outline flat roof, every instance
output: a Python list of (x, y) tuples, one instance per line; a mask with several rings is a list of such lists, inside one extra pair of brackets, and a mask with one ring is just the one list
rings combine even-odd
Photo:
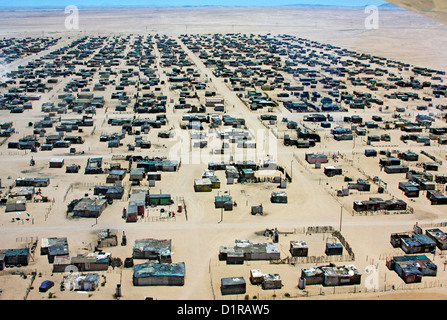
[(242, 276), (240, 277), (232, 277), (222, 278), (221, 280), (221, 284), (225, 286), (238, 285), (244, 284), (246, 283), (244, 278)]
[(185, 262), (175, 263), (161, 263), (149, 262), (147, 263), (139, 264), (134, 266), (134, 277), (140, 278), (145, 277), (167, 276), (171, 276), (184, 277), (185, 275)]

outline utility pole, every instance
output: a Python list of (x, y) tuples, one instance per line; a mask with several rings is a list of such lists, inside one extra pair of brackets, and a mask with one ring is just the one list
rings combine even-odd
[(293, 168), (292, 163), (293, 165), (293, 160), (291, 160), (291, 175), (290, 179), (291, 183), (293, 179)]
[(339, 231), (341, 234), (342, 224), (342, 219), (343, 205), (341, 205), (340, 216), (340, 226)]
[[(219, 225), (222, 221), (223, 223), (223, 209), (224, 209), (222, 205), (221, 210), (221, 219), (218, 223)], [(218, 197), (220, 197), (220, 189), (218, 192)], [(222, 202), (222, 199), (218, 199), (221, 200)]]

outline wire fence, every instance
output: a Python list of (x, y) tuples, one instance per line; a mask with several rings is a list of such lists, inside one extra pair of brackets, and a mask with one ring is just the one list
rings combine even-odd
[(266, 290), (260, 293), (258, 292), (250, 294), (247, 293), (222, 296), (214, 296), (214, 300), (275, 300), (298, 299), (327, 296), (344, 295), (351, 295), (350, 299), (361, 298), (366, 298), (371, 294), (377, 295), (387, 293), (402, 293), (417, 294), (419, 290), (428, 289), (441, 288), (447, 286), (447, 281), (439, 280), (429, 280), (419, 283), (412, 283), (410, 284), (402, 283), (398, 285), (388, 284), (383, 284), (377, 287), (371, 288), (367, 288), (366, 286), (356, 285), (334, 286), (323, 286), (319, 285), (311, 286), (307, 286), (303, 289), (298, 289), (298, 282), (295, 290), (285, 291), (284, 289), (272, 290)]
[(378, 210), (367, 210), (357, 211), (353, 209), (352, 210), (351, 212), (352, 216), (362, 216), (383, 215), (393, 215), (410, 214), (414, 214), (414, 210), (412, 207), (408, 206), (407, 205), (407, 209), (403, 210), (384, 210), (386, 209)]

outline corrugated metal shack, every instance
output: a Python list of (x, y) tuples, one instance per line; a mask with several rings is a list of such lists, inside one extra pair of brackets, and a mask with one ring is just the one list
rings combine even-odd
[(407, 210), (407, 204), (402, 200), (394, 199), (386, 200), (386, 201), (380, 198), (370, 198), (369, 200), (363, 201), (354, 201), (353, 206), (354, 210), (358, 212), (368, 211), (389, 210)]
[(225, 278), (221, 278), (221, 295), (238, 294), (244, 294), (246, 291), (246, 282), (244, 278), (242, 277), (229, 277)]
[(384, 167), (384, 171), (389, 174), (398, 173), (405, 173), (409, 171), (409, 167), (404, 165), (390, 165)]
[(16, 197), (8, 198), (6, 202), (5, 212), (12, 212), (16, 211), (18, 212), (27, 210), (26, 209), (26, 198), (23, 196), (18, 196)]
[(233, 201), (231, 196), (216, 196), (215, 199), (215, 208), (224, 208), (225, 211), (231, 211), (233, 208)]
[(401, 247), (403, 251), (407, 254), (427, 253), (431, 253), (435, 252), (436, 248), (436, 242), (427, 235), (425, 234), (414, 234), (410, 236), (409, 234), (391, 234), (391, 242), (394, 247)]
[(49, 163), (49, 167), (52, 168), (62, 168), (64, 164), (64, 159), (62, 158), (52, 158)]
[(21, 248), (19, 249), (7, 249), (5, 253), (5, 259), (4, 261), (6, 266), (26, 266), (29, 264), (30, 258), (31, 257), (29, 248)]
[(333, 177), (337, 175), (342, 175), (342, 168), (337, 166), (328, 166), (324, 168), (324, 174), (329, 177)]
[(433, 228), (431, 229), (427, 229), (426, 231), (426, 235), (428, 236), (436, 242), (437, 247), (441, 250), (446, 250), (447, 248), (447, 234), (445, 233), (441, 230), (437, 228)]
[(66, 173), (78, 173), (80, 169), (80, 166), (76, 164), (71, 164), (66, 166)]
[(101, 174), (103, 173), (102, 164), (102, 158), (89, 158), (86, 165), (84, 173), (87, 174)]
[(430, 201), (432, 206), (433, 205), (443, 205), (447, 204), (447, 196), (436, 190), (427, 190), (426, 196)]
[(282, 282), (281, 278), (279, 274), (263, 274), (263, 278), (262, 287), (264, 290), (275, 289), (281, 289), (282, 287)]
[(8, 198), (21, 197), (25, 197), (26, 200), (32, 200), (35, 194), (35, 187), (22, 187), (17, 191), (11, 191), (11, 192), (8, 197)]
[(136, 240), (134, 245), (132, 254), (132, 258), (137, 259), (143, 259), (156, 260), (160, 262), (167, 263), (171, 263), (171, 240), (161, 240), (149, 238), (145, 239), (140, 239)]
[(366, 191), (366, 192), (370, 191), (370, 189), (371, 185), (369, 184), (367, 180), (362, 179), (358, 179), (356, 183), (348, 183), (348, 189), (355, 189), (359, 191)]
[(114, 247), (118, 245), (118, 238), (116, 234), (108, 229), (98, 233), (98, 237), (97, 248), (110, 247)]
[(94, 291), (99, 287), (101, 278), (99, 274), (95, 273), (90, 273), (86, 275), (69, 275), (65, 278), (65, 282), (68, 287), (71, 291), (71, 289), (78, 291)]
[(175, 263), (162, 263), (146, 262), (148, 263), (139, 264), (134, 266), (133, 281), (134, 286), (183, 286), (185, 281), (185, 262)]
[(288, 202), (287, 193), (283, 191), (272, 191), (270, 200), (271, 200), (272, 203), (286, 203)]
[(107, 200), (105, 199), (97, 199), (83, 198), (85, 199), (81, 199), (74, 207), (73, 210), (73, 214), (74, 216), (85, 217), (99, 217), (103, 211), (104, 211), (107, 206)]
[(436, 276), (437, 272), (437, 266), (425, 255), (414, 255), (410, 256), (397, 256), (392, 258), (388, 260), (386, 264), (389, 269), (395, 271), (403, 279), (405, 283), (416, 283), (421, 282), (423, 276)]
[(292, 256), (294, 257), (298, 257), (307, 256), (308, 254), (308, 247), (306, 242), (302, 241), (290, 241), (290, 248), (289, 250)]
[(419, 197), (420, 190), (418, 184), (414, 182), (399, 182), (399, 189), (402, 190), (407, 197)]
[(15, 181), (15, 183), (17, 187), (22, 186), (44, 187), (47, 187), (50, 183), (50, 178), (44, 177), (39, 177), (37, 178), (17, 178)]
[(62, 237), (60, 238), (42, 238), (41, 243), (41, 255), (48, 255), (48, 259), (49, 263), (53, 263), (56, 256), (64, 256), (69, 254), (69, 250), (68, 241), (66, 237)]
[(154, 205), (169, 205), (173, 204), (173, 200), (171, 194), (150, 194), (149, 193), (148, 198), (149, 205), (153, 206)]
[(398, 155), (399, 157), (400, 158), (407, 161), (418, 161), (419, 158), (417, 154), (411, 151), (406, 151), (408, 152), (404, 152)]
[(194, 182), (194, 188), (195, 192), (211, 192), (212, 190), (212, 182), (210, 178), (203, 178), (201, 179), (195, 179)]
[(141, 160), (137, 162), (137, 168), (144, 168), (146, 173), (151, 172), (163, 171), (164, 172), (172, 172), (177, 171), (179, 163), (178, 161), (174, 160), (168, 160), (152, 159), (150, 160)]
[(138, 217), (144, 215), (148, 193), (148, 189), (136, 189), (138, 190), (134, 190), (130, 196), (129, 200), (128, 207), (126, 214), (126, 222), (133, 222), (137, 221)]
[(256, 269), (251, 269), (250, 272), (250, 280), (251, 284), (255, 284), (254, 285), (258, 284), (262, 284), (263, 280), (263, 275), (261, 271), (262, 270)]
[(327, 242), (325, 251), (326, 255), (330, 256), (335, 255), (342, 255), (343, 253), (343, 246), (342, 244), (337, 242), (333, 243), (331, 242)]
[(74, 265), (80, 271), (106, 271), (111, 263), (111, 253), (94, 252), (83, 255), (79, 255), (71, 257), (71, 265)]
[(117, 181), (123, 181), (126, 175), (126, 170), (124, 169), (117, 169), (110, 171), (110, 172), (106, 179), (106, 183), (114, 183)]
[(384, 167), (387, 166), (397, 166), (401, 164), (401, 160), (399, 158), (393, 157), (384, 157), (379, 160), (379, 164)]
[(280, 259), (280, 251), (276, 243), (252, 243), (247, 240), (235, 240), (235, 246), (229, 247), (221, 246), (219, 250), (219, 260), (226, 260), (228, 264), (232, 264), (232, 257), (240, 259), (242, 254), (244, 260), (276, 260)]
[(131, 172), (130, 170), (130, 175), (129, 180), (132, 181), (142, 181), (146, 176), (145, 169), (143, 168), (132, 168)]
[(310, 164), (314, 164), (318, 162), (319, 163), (326, 163), (328, 162), (328, 158), (326, 155), (322, 154), (308, 154), (306, 153), (305, 157), (306, 161)]
[(120, 186), (95, 186), (94, 189), (94, 195), (99, 195), (104, 196), (109, 199), (122, 199), (122, 198), (124, 194), (124, 187)]
[(361, 283), (361, 275), (358, 270), (354, 265), (346, 265), (341, 267), (337, 267), (333, 265), (327, 266), (318, 266), (310, 268), (303, 268), (301, 274), (301, 278), (305, 279), (306, 285), (311, 285), (320, 284), (324, 286), (333, 286), (352, 285), (356, 285)]

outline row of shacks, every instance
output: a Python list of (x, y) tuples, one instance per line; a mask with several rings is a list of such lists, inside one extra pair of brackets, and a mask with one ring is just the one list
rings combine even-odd
[[(99, 72), (100, 76), (100, 83), (95, 85), (94, 91), (99, 90), (97, 85), (110, 84), (109, 76), (117, 73), (109, 68), (116, 63), (116, 54), (112, 47), (122, 40), (109, 38), (106, 44), (107, 37), (85, 37), (74, 41), (71, 44), (52, 52), (41, 59), (29, 63), (27, 67), (17, 72), (12, 72), (9, 76), (14, 79), (21, 78), (32, 78), (42, 82), (41, 85), (48, 85), (43, 83), (43, 79), (50, 77), (48, 84), (58, 83), (58, 77), (65, 77), (69, 75), (75, 75), (79, 76), (68, 83), (64, 89), (65, 93), (58, 96), (60, 102), (56, 105), (52, 102), (42, 103), (42, 112), (47, 113), (43, 120), (34, 123), (34, 134), (40, 137), (44, 137), (47, 129), (54, 127), (55, 123), (60, 122), (55, 129), (58, 134), (47, 136), (46, 141), (40, 142), (36, 138), (28, 137), (21, 138), (19, 142), (13, 142), (9, 144), (9, 148), (29, 149), (36, 151), (39, 146), (43, 150), (51, 150), (55, 148), (70, 148), (72, 144), (84, 142), (77, 136), (68, 136), (64, 138), (64, 133), (76, 130), (83, 133), (82, 126), (93, 126), (93, 120), (90, 114), (96, 114), (96, 108), (103, 108), (105, 104), (104, 96), (95, 96), (87, 87), (100, 66), (107, 68)], [(70, 110), (75, 113), (87, 113), (80, 119), (62, 119), (54, 115), (66, 113)], [(146, 72), (153, 60), (147, 59), (149, 54), (139, 62), (148, 64), (142, 66), (141, 71)], [(84, 65), (83, 69), (76, 72), (75, 67), (80, 64)], [(22, 96), (13, 98), (18, 101), (24, 101), (25, 98), (19, 100)], [(127, 74), (121, 71), (120, 75), (124, 79)], [(33, 83), (27, 83), (27, 87), (32, 88)], [(100, 49), (99, 53), (94, 54), (96, 49)], [(24, 107), (30, 103), (25, 100)], [(130, 102), (123, 99), (123, 103)], [(133, 69), (129, 73), (134, 74)], [(116, 98), (112, 93), (112, 99)], [(16, 90), (21, 88), (10, 88)], [(76, 94), (72, 93), (82, 90)]]
[(84, 143), (83, 137), (77, 133), (67, 134), (75, 130), (83, 133), (83, 128), (81, 127), (93, 126), (93, 119), (87, 115), (79, 119), (66, 119), (61, 121), (60, 124), (55, 127), (55, 133), (50, 133), (46, 130), (53, 128), (56, 122), (60, 121), (60, 118), (45, 116), (43, 120), (35, 122), (34, 125), (33, 134), (24, 136), (16, 141), (12, 141), (8, 142), (8, 148), (13, 149), (26, 150), (30, 150), (35, 153), (40, 147), (40, 151), (50, 151), (54, 149), (67, 148), (71, 149), (80, 144)]
[[(252, 160), (248, 160), (233, 162), (234, 161), (215, 163), (216, 162), (208, 163), (208, 169), (203, 172), (202, 179), (210, 179), (211, 183), (205, 183), (204, 189), (195, 187), (195, 191), (211, 191), (211, 189), (216, 189), (220, 187), (220, 182), (216, 175), (216, 171), (225, 171), (225, 176), (228, 184), (232, 184), (236, 182), (240, 183), (258, 181), (256, 174), (258, 170), (283, 170), (282, 168), (278, 167), (275, 160), (264, 160), (263, 164), (256, 164), (256, 162)], [(279, 177), (273, 177), (273, 183), (280, 183), (281, 187), (285, 187), (285, 181)], [(197, 179), (197, 182), (202, 183), (201, 179)]]
[(332, 264), (326, 266), (319, 266), (307, 268), (303, 268), (301, 272), (301, 276), (299, 280), (299, 288), (304, 289), (306, 285), (340, 286), (345, 285), (357, 285), (361, 283), (361, 275), (356, 267), (353, 265), (336, 266)]
[[(111, 200), (116, 199), (121, 199), (125, 188), (117, 186), (95, 186), (94, 193), (100, 197), (93, 198), (82, 198), (72, 200), (67, 206), (67, 212), (72, 212), (74, 217), (96, 218), (100, 216), (108, 206)], [(171, 194), (151, 194), (147, 188), (145, 189), (135, 189), (130, 195), (127, 209), (123, 210), (123, 218), (125, 218), (127, 222), (136, 222), (139, 216), (144, 217), (146, 206), (171, 205), (173, 201)]]
[(405, 283), (416, 283), (421, 282), (423, 276), (437, 276), (437, 266), (425, 255), (408, 255), (406, 256), (396, 256), (388, 260), (387, 260), (386, 264), (389, 269), (394, 271), (403, 279)]
[[(278, 242), (278, 235), (277, 232), (273, 234), (273, 243), (253, 243), (247, 240), (236, 240), (234, 246), (221, 246), (219, 250), (219, 260), (224, 261), (228, 264), (242, 264), (246, 261), (257, 260), (276, 260), (280, 259), (280, 252), (276, 243)], [(289, 251), (292, 257), (307, 257), (309, 250), (307, 243), (304, 241), (290, 241), (290, 246)], [(343, 246), (341, 243), (334, 241), (328, 241), (326, 244), (325, 254), (329, 256), (336, 255), (342, 255), (343, 251)]]
[[(51, 238), (45, 238), (41, 239), (41, 246), (40, 253), (42, 256), (47, 255), (49, 264), (52, 264), (52, 273), (64, 273), (64, 279), (61, 285), (61, 290), (65, 289), (81, 291), (94, 291), (100, 286), (100, 275), (95, 272), (106, 271), (112, 263), (112, 254), (102, 251), (96, 247), (94, 252), (84, 253), (86, 254), (71, 255), (69, 249), (68, 241), (66, 237), (53, 237)], [(111, 239), (109, 230), (106, 231), (107, 236), (102, 235), (98, 235), (98, 247), (101, 245), (99, 240), (103, 240), (103, 246), (107, 240)]]
[(38, 177), (34, 178), (26, 177), (20, 177), (15, 179), (15, 187), (19, 189), (11, 189), (6, 198), (1, 201), (5, 206), (5, 212), (21, 212), (26, 211), (27, 202), (33, 200), (33, 198), (36, 203), (37, 201), (48, 202), (49, 201), (48, 197), (42, 195), (41, 188), (49, 186), (50, 182), (50, 178), (46, 177)]
[(447, 204), (447, 196), (437, 189), (437, 183), (443, 185), (447, 181), (444, 174), (438, 174), (432, 175), (432, 171), (438, 171), (439, 163), (435, 162), (422, 162), (423, 172), (412, 170), (406, 165), (401, 164), (401, 160), (410, 161), (418, 161), (419, 155), (408, 150), (407, 152), (399, 153), (398, 157), (385, 157), (380, 159), (379, 163), (386, 173), (390, 174), (397, 173), (405, 173), (406, 175), (407, 181), (399, 182), (398, 187), (408, 197), (412, 198), (419, 197), (421, 191), (426, 191), (426, 196), (430, 201), (432, 205), (436, 205)]
[(296, 130), (296, 138), (292, 137), (288, 134), (285, 134), (283, 144), (286, 146), (295, 146), (298, 148), (310, 148), (316, 146), (316, 142), (317, 143), (321, 142), (321, 137), (315, 132), (311, 131), (307, 129), (299, 128), (297, 127), (296, 123), (294, 124), (290, 121), (287, 126)]
[(358, 201), (354, 201), (353, 205), (353, 209), (357, 212), (372, 212), (384, 210), (387, 211), (403, 211), (407, 210), (407, 204), (404, 200), (396, 199), (383, 200), (382, 198), (377, 198), (373, 197), (368, 200)]
[[(245, 260), (278, 260), (280, 257), (280, 252), (276, 243), (252, 243), (247, 240), (236, 240), (235, 245), (231, 247), (227, 246), (221, 246), (219, 250), (219, 260), (221, 261), (225, 260), (229, 264), (243, 264)], [(279, 289), (283, 286), (279, 274), (263, 274), (258, 268), (250, 271), (250, 280), (252, 284), (262, 284), (264, 289)], [(227, 278), (222, 278), (220, 290), (222, 295), (235, 294), (244, 294), (246, 291), (246, 282), (244, 277), (229, 277)]]
[(403, 182), (399, 182), (399, 189), (402, 190), (407, 197), (419, 197), (421, 191), (426, 191), (426, 197), (432, 205), (438, 205), (447, 204), (447, 196), (437, 189), (435, 181), (443, 185), (445, 182), (445, 175), (436, 175), (436, 179), (437, 180), (433, 181), (433, 175), (426, 171), (422, 173), (422, 172), (409, 171), (407, 174), (407, 181)]
[(94, 271), (104, 271), (108, 269), (111, 263), (112, 257), (110, 253), (98, 250), (89, 253), (78, 255), (70, 255), (68, 241), (66, 237), (54, 237), (52, 238), (43, 238), (41, 241), (41, 255), (47, 255), (49, 263), (53, 265), (53, 272), (64, 272), (76, 270), (81, 272)]
[(136, 222), (139, 216), (144, 217), (146, 206), (168, 206), (174, 203), (171, 194), (154, 193), (150, 193), (148, 188), (144, 188), (142, 189), (134, 189), (130, 195), (128, 203), (128, 208), (123, 216), (126, 220), (126, 222)]
[[(301, 289), (305, 289), (306, 285), (341, 286), (346, 285), (357, 285), (361, 283), (361, 275), (358, 270), (354, 265), (335, 266), (331, 264), (327, 266), (319, 266), (308, 268), (303, 268), (298, 283), (298, 287)], [(279, 274), (264, 274), (258, 269), (252, 269), (250, 272), (250, 282), (254, 285), (261, 285), (264, 290), (274, 289), (273, 290), (281, 289), (283, 285)], [(222, 295), (239, 294), (246, 294), (246, 282), (243, 276), (238, 277), (226, 277), (221, 279), (221, 285), (220, 287)]]
[(427, 276), (431, 276), (433, 277), (437, 275), (438, 266), (427, 257), (427, 254), (435, 254), (437, 248), (444, 251), (447, 247), (447, 236), (443, 231), (438, 228), (427, 229), (423, 235), (421, 228), (415, 228), (413, 233), (407, 232), (391, 234), (390, 241), (391, 245), (396, 248), (399, 247), (407, 254), (404, 256), (396, 256), (387, 260), (386, 264), (389, 269), (394, 271), (403, 279), (405, 283), (417, 283), (422, 281), (422, 277)]
[[(326, 286), (355, 285), (360, 284), (361, 276), (356, 267), (352, 265), (338, 267), (332, 265), (310, 268), (304, 268), (299, 279), (299, 287), (304, 290), (306, 284), (320, 284)], [(247, 240), (236, 240), (234, 246), (221, 246), (219, 250), (219, 260), (224, 261), (228, 264), (242, 264), (246, 261), (261, 260), (280, 260), (280, 251), (276, 243), (253, 243)], [(258, 269), (252, 269), (250, 272), (250, 282), (254, 285), (261, 285), (263, 289), (281, 289), (283, 285), (279, 274), (264, 274)], [(243, 276), (238, 277), (232, 277), (222, 278), (220, 287), (222, 295), (233, 294), (242, 294), (246, 293), (246, 282)], [(295, 257), (308, 255), (308, 248), (306, 243), (302, 241), (290, 241), (290, 254)], [(325, 249), (328, 255), (337, 254), (341, 254), (338, 246), (329, 246)]]
[[(176, 161), (157, 159), (137, 160), (137, 168), (127, 169), (122, 169), (120, 163), (114, 163), (110, 164), (110, 168), (103, 168), (103, 163), (102, 158), (88, 158), (85, 170), (85, 174), (99, 174), (107, 172), (106, 183), (111, 185), (96, 185), (94, 188), (94, 194), (97, 198), (87, 198), (75, 199), (67, 206), (68, 212), (73, 212), (73, 216), (88, 217), (98, 217), (106, 208), (110, 204), (112, 204), (114, 199), (122, 199), (124, 192), (123, 181), (125, 177), (129, 175), (129, 179), (132, 183), (137, 185), (144, 179), (149, 180), (149, 186), (154, 186), (156, 181), (161, 179), (162, 171), (176, 171), (180, 163)], [(170, 194), (160, 194), (150, 193), (148, 188), (142, 189), (133, 189), (129, 196), (128, 208), (123, 210), (123, 217), (128, 222), (134, 222), (138, 220), (138, 216), (144, 216), (146, 206), (171, 205), (173, 201)], [(133, 161), (129, 160), (129, 168)]]
[[(103, 271), (107, 270), (111, 263), (111, 254), (96, 250), (93, 252), (81, 255), (71, 256), (69, 250), (68, 242), (66, 237), (55, 237), (51, 238), (45, 238), (41, 239), (41, 244), (40, 253), (43, 257), (45, 254), (48, 258), (48, 262), (53, 265), (53, 272), (63, 273), (71, 271), (89, 272), (90, 271)], [(0, 269), (2, 270), (6, 267), (15, 267), (28, 266), (32, 258), (34, 262), (33, 253), (36, 248), (28, 246), (24, 248), (0, 250)], [(93, 291), (97, 286), (90, 287)]]
[(407, 232), (401, 233), (392, 233), (390, 241), (393, 247), (401, 247), (405, 253), (409, 254), (414, 253), (434, 253), (438, 247), (441, 251), (447, 249), (447, 235), (443, 231), (438, 228), (433, 228), (431, 229), (427, 229), (425, 234), (422, 234), (422, 232), (418, 232), (413, 234)]
[(47, 37), (35, 37), (17, 38), (3, 38), (0, 42), (1, 51), (0, 51), (3, 63), (10, 63), (18, 59), (20, 59), (33, 54), (36, 54), (45, 50), (49, 50), (53, 46), (54, 46), (58, 43), (61, 38)]
[[(380, 86), (388, 90), (403, 87), (410, 87), (416, 90), (432, 86), (436, 98), (444, 94), (444, 88), (427, 81), (421, 82), (413, 77), (407, 82), (397, 77), (388, 76), (389, 83), (373, 80), (373, 75), (380, 76), (388, 73), (388, 68), (411, 70), (408, 64), (346, 50), (286, 35), (276, 38), (267, 36), (258, 38), (255, 42), (246, 36), (227, 35), (216, 37), (195, 39), (187, 35), (182, 39), (193, 51), (200, 52), (199, 56), (207, 66), (215, 66), (215, 75), (228, 78), (235, 90), (250, 85), (260, 85), (265, 92), (281, 85), (284, 78), (276, 76), (273, 72), (267, 73), (258, 66), (262, 64), (271, 64), (276, 65), (280, 64), (277, 54), (287, 56), (283, 70), (299, 79), (299, 86), (294, 86), (284, 83), (284, 89), (291, 92), (293, 96), (299, 97), (303, 103), (296, 103), (296, 110), (308, 110), (312, 107), (316, 109), (309, 101), (316, 102), (320, 97), (322, 108), (331, 106), (330, 102), (322, 101), (329, 98), (314, 95), (310, 96), (308, 89), (316, 89), (316, 85), (321, 82), (328, 91), (330, 96), (339, 98), (351, 108), (355, 109), (369, 107), (373, 104), (383, 105), (383, 101), (373, 97), (371, 93), (362, 94), (356, 91), (352, 96), (345, 93), (340, 93), (339, 89), (346, 88), (343, 81), (333, 79), (332, 75), (345, 78), (355, 86), (359, 85), (366, 86), (373, 92)], [(315, 50), (309, 50), (309, 48), (317, 48), (321, 55), (323, 49), (328, 51), (322, 55), (330, 55), (331, 62), (317, 71), (315, 67), (321, 63)], [(442, 71), (414, 68), (412, 70), (415, 76), (423, 75), (446, 74)], [(418, 98), (417, 93), (393, 93), (389, 98), (398, 98), (407, 101), (411, 98)], [(219, 45), (230, 42), (237, 52)], [(385, 67), (375, 69), (365, 62), (379, 64)], [(272, 84), (259, 77), (263, 75), (273, 79)], [(205, 45), (202, 41), (216, 41), (214, 46)], [(234, 71), (225, 67), (226, 64), (235, 67)], [(297, 67), (298, 63), (302, 65), (307, 65), (311, 68)], [(289, 93), (283, 92), (280, 97), (288, 97)], [(251, 76), (257, 76), (251, 81), (247, 80)], [(210, 55), (203, 48), (211, 49)], [(265, 54), (260, 53), (259, 49), (266, 50)], [(363, 72), (367, 77), (359, 78)], [(355, 70), (348, 68), (356, 66)], [(348, 60), (341, 59), (348, 56)], [(330, 75), (324, 75), (323, 71)]]
[[(341, 82), (325, 77), (319, 80), (321, 73), (310, 70), (300, 70), (305, 72), (300, 73), (290, 67), (291, 60), (298, 56), (302, 57), (301, 63), (307, 63), (309, 58), (302, 54), (306, 50), (297, 52), (286, 44), (293, 39), (278, 39), (267, 36), (260, 36), (256, 39), (243, 35), (228, 35), (196, 39), (190, 36), (181, 39), (193, 50), (200, 51), (199, 56), (208, 67), (215, 66), (214, 74), (219, 77), (226, 77), (225, 81), (231, 85), (234, 91), (246, 91), (246, 87), (259, 87), (266, 92), (282, 87), (293, 95), (314, 102), (322, 98), (321, 102), (325, 107), (329, 104), (322, 100), (329, 97), (314, 96), (310, 97), (309, 93), (305, 87), (310, 86), (316, 88), (317, 81), (324, 83), (325, 87), (335, 89), (331, 91), (332, 95), (338, 88)], [(294, 74), (301, 82), (299, 86), (294, 86), (284, 81), (284, 76), (274, 68), (262, 68), (261, 65), (269, 65), (277, 67), (282, 65), (280, 55), (289, 55), (283, 71)], [(265, 106), (275, 106), (275, 102), (261, 95), (250, 95), (250, 89), (246, 97), (249, 103), (248, 107), (252, 110), (256, 110)], [(203, 41), (216, 41), (217, 46), (208, 47)], [(304, 102), (305, 110), (317, 107), (308, 102), (309, 108)], [(289, 93), (283, 92), (280, 97), (289, 97)], [(232, 49), (228, 49), (224, 44), (231, 43)], [(204, 49), (210, 49), (212, 54), (208, 54)], [(230, 69), (226, 65), (234, 68)], [(290, 55), (293, 50), (294, 54)]]
[[(265, 290), (275, 290), (283, 288), (282, 280), (279, 274), (273, 273), (262, 273), (262, 271), (258, 269), (251, 269), (249, 277), (251, 285), (259, 285)], [(220, 289), (222, 295), (241, 294), (246, 293), (246, 286), (247, 284), (243, 275), (238, 277), (229, 277), (221, 278), (221, 284)]]

